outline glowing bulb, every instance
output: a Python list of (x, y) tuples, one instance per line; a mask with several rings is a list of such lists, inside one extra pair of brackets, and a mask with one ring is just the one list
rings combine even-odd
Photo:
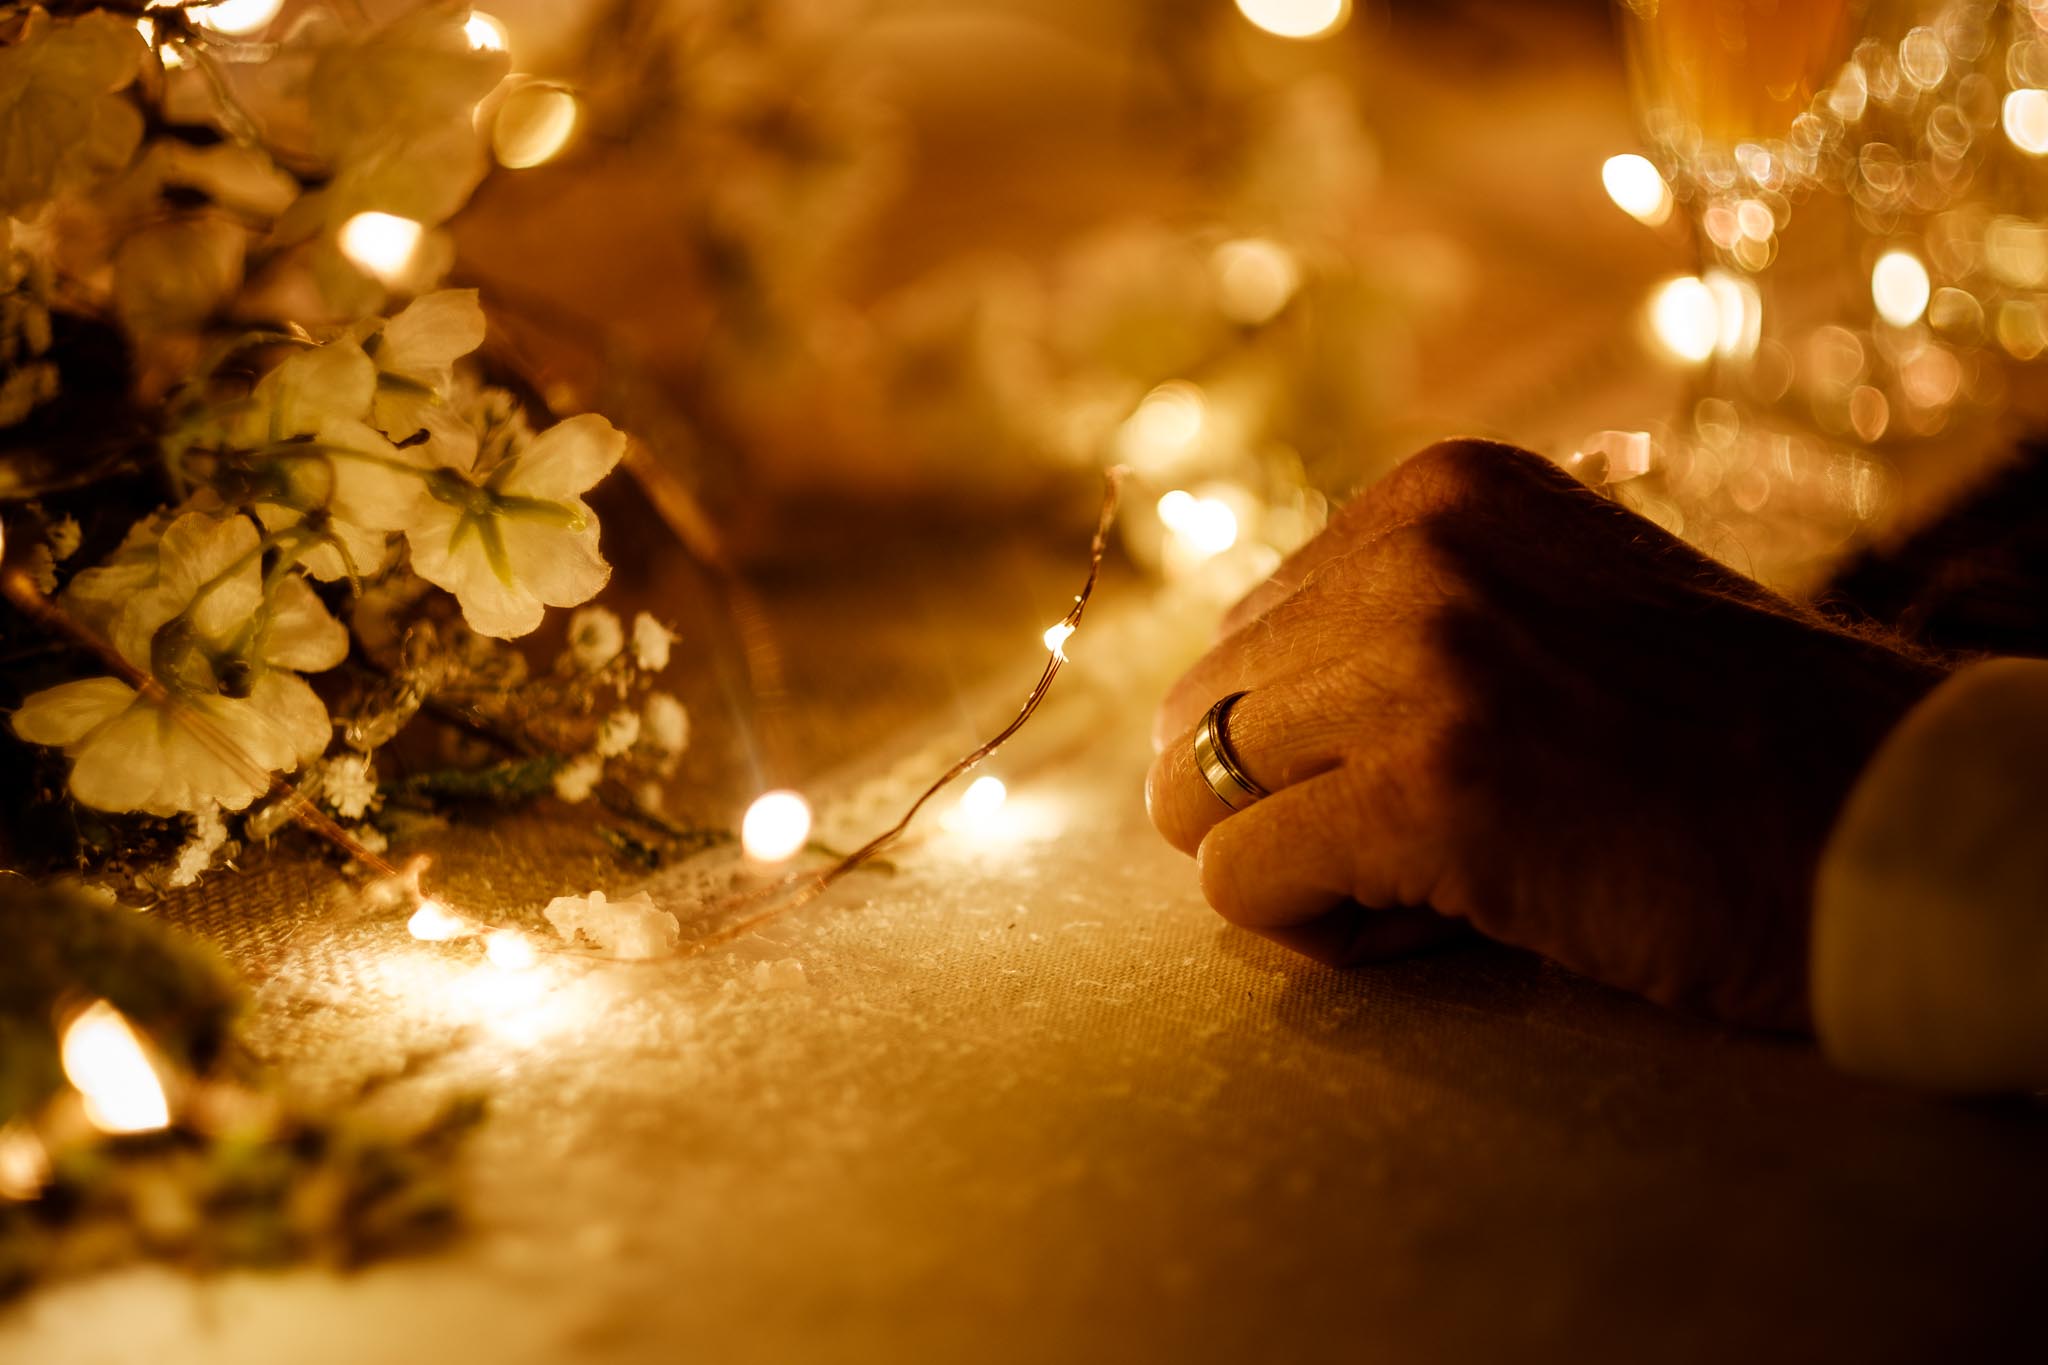
[(2002, 107), (2002, 124), (2008, 138), (2020, 151), (2033, 156), (2048, 155), (2048, 91), (2023, 87), (2008, 94)]
[(1719, 311), (1713, 291), (1697, 277), (1682, 277), (1667, 282), (1653, 295), (1650, 311), (1651, 327), (1657, 339), (1674, 358), (1687, 363), (1700, 363), (1713, 354), (1720, 338)]
[(1173, 490), (1160, 499), (1157, 509), (1162, 522), (1183, 546), (1199, 559), (1206, 559), (1229, 550), (1237, 541), (1239, 531), (1236, 514), (1227, 502), (1215, 497), (1198, 497), (1183, 490)]
[(541, 165), (559, 155), (569, 142), (581, 115), (577, 97), (567, 89), (545, 82), (531, 82), (514, 88), (505, 98), (496, 115), (492, 130), (493, 153), (500, 164), (513, 170)]
[(425, 229), (413, 219), (376, 211), (356, 213), (344, 223), (339, 234), (339, 250), (356, 266), (387, 285), (395, 286), (407, 278)]
[(1216, 283), (1218, 307), (1227, 319), (1248, 326), (1262, 325), (1278, 314), (1297, 290), (1301, 274), (1293, 256), (1281, 246), (1267, 239), (1252, 238), (1226, 242), (1217, 247), (1210, 260)]
[(1602, 180), (1608, 196), (1624, 212), (1650, 226), (1660, 225), (1669, 218), (1673, 205), (1673, 197), (1666, 182), (1653, 163), (1638, 154), (1621, 154), (1607, 159), (1602, 168)]
[(472, 11), (464, 23), (464, 32), (473, 50), (503, 52), (508, 50), (508, 33), (503, 23), (493, 16), (481, 11)]
[(284, 0), (220, 0), (219, 3), (192, 8), (186, 12), (195, 23), (220, 34), (234, 36), (251, 34), (265, 27), (278, 15)]
[(778, 790), (766, 793), (755, 800), (744, 815), (741, 831), (742, 846), (747, 855), (759, 861), (771, 863), (785, 861), (803, 848), (809, 836), (812, 823), (811, 809), (802, 796), (793, 791)]
[(973, 824), (984, 824), (1000, 812), (1007, 799), (1007, 789), (1002, 780), (992, 775), (977, 777), (963, 793), (958, 804), (959, 815), (966, 821)]
[(1205, 426), (1207, 403), (1201, 388), (1184, 381), (1168, 381), (1149, 392), (1123, 424), (1119, 436), (1120, 450), (1126, 460), (1142, 469), (1159, 471), (1170, 468), (1192, 452)]
[(1266, 32), (1277, 36), (1301, 40), (1325, 37), (1337, 31), (1349, 16), (1350, 0), (1236, 0), (1240, 13), (1255, 26)]
[(525, 935), (514, 929), (499, 929), (489, 934), (485, 941), (486, 957), (492, 965), (507, 971), (522, 971), (532, 968), (538, 960), (535, 948)]
[(1075, 632), (1075, 626), (1068, 622), (1063, 621), (1047, 629), (1041, 637), (1047, 649), (1062, 662), (1068, 661), (1063, 649), (1064, 644)]
[(435, 899), (425, 899), (408, 921), (408, 930), (412, 937), (425, 941), (444, 941), (463, 936), (471, 930), (468, 921), (453, 913)]
[(1761, 337), (1762, 301), (1760, 292), (1750, 280), (1723, 271), (1713, 269), (1702, 278), (1713, 299), (1717, 325), (1714, 346), (1715, 353), (1739, 359), (1746, 358), (1756, 351)]
[(81, 1012), (65, 1028), (61, 1045), (61, 1063), (68, 1078), (83, 1096), (86, 1118), (96, 1127), (111, 1134), (138, 1133), (163, 1128), (170, 1122), (166, 1093), (137, 1035), (122, 1014), (105, 1000), (98, 1000)]
[(47, 1150), (35, 1132), (22, 1122), (11, 1121), (0, 1127), (0, 1199), (27, 1200), (35, 1198), (49, 1180), (50, 1170)]
[(1926, 268), (1916, 256), (1904, 250), (1892, 250), (1883, 254), (1875, 265), (1872, 275), (1872, 295), (1877, 312), (1887, 322), (1896, 327), (1910, 326), (1923, 315), (1931, 295), (1931, 283)]

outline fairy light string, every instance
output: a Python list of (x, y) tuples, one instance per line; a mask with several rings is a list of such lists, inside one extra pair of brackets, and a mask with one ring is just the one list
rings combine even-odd
[(1127, 469), (1117, 465), (1106, 472), (1104, 494), (1092, 542), (1087, 574), (1066, 615), (1044, 633), (1049, 658), (1018, 713), (998, 732), (959, 758), (911, 802), (897, 821), (864, 844), (823, 869), (792, 874), (768, 886), (710, 903), (699, 919), (714, 919), (746, 909), (753, 912), (686, 945), (678, 956), (693, 957), (738, 938), (779, 917), (811, 903), (842, 879), (897, 842), (908, 830), (920, 812), (940, 792), (994, 754), (1025, 726), (1047, 698), (1054, 680), (1068, 661), (1062, 646), (1079, 625), (1097, 584)]
[[(0, 594), (31, 621), (87, 650), (150, 704), (162, 708), (217, 758), (266, 791), (290, 820), (330, 843), (378, 875), (378, 885), (414, 902), (414, 936), (431, 939), (469, 937), (494, 928), (427, 895), (417, 884), (427, 860), (416, 856), (402, 869), (362, 844), (285, 778), (269, 772), (199, 710), (42, 593), (24, 569), (10, 566), (0, 571)], [(697, 918), (712, 921), (741, 911), (742, 917), (687, 944), (677, 956), (691, 959), (810, 903), (902, 838), (931, 799), (998, 751), (1028, 723), (1046, 699), (1067, 658), (1063, 645), (1077, 630), (1097, 584), (1119, 503), (1125, 467), (1108, 469), (1086, 575), (1066, 614), (1043, 634), (1048, 660), (1019, 710), (1002, 729), (957, 759), (915, 798), (892, 825), (823, 869), (793, 873), (771, 884), (708, 903)], [(420, 932), (418, 916), (434, 916), (431, 932)]]

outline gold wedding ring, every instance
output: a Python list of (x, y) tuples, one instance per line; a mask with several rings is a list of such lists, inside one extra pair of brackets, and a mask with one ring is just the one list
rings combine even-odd
[(1198, 770), (1213, 793), (1232, 811), (1240, 811), (1270, 794), (1247, 774), (1237, 759), (1227, 737), (1227, 721), (1230, 710), (1246, 693), (1241, 691), (1224, 696), (1211, 707), (1195, 730), (1193, 745)]

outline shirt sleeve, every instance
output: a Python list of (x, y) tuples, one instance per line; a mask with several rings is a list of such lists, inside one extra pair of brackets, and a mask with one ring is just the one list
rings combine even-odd
[(1888, 735), (1854, 787), (1832, 833), (1817, 875), (1812, 927), (1811, 986), (1816, 1029), (1825, 1053), (1844, 1069), (1921, 1086), (1960, 1091), (2048, 1088), (2048, 660), (1997, 659), (1964, 668), (1937, 687)]

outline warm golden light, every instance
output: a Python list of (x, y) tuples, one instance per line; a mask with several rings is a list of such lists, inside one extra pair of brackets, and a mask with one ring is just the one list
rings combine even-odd
[(557, 85), (538, 81), (520, 85), (507, 94), (495, 117), (492, 132), (493, 153), (500, 164), (513, 170), (538, 166), (558, 156), (569, 143), (580, 119), (580, 105), (574, 93)]
[(493, 16), (481, 11), (472, 11), (464, 23), (464, 33), (474, 50), (503, 52), (508, 50), (509, 43), (507, 31), (503, 23)]
[(522, 971), (532, 968), (538, 960), (536, 949), (526, 935), (512, 929), (500, 929), (488, 934), (485, 943), (486, 959), (494, 966), (507, 971)]
[(1160, 498), (1157, 509), (1161, 520), (1182, 546), (1198, 559), (1209, 558), (1229, 550), (1237, 541), (1239, 530), (1236, 514), (1227, 502), (1215, 497), (1198, 497), (1184, 490), (1173, 490)]
[(21, 1201), (35, 1198), (47, 1183), (51, 1172), (46, 1148), (36, 1133), (24, 1123), (12, 1121), (0, 1127), (0, 1198)]
[(766, 793), (756, 799), (744, 816), (741, 831), (742, 847), (748, 856), (762, 862), (782, 862), (793, 856), (806, 845), (812, 825), (812, 812), (804, 798), (794, 791), (779, 790)]
[(1261, 325), (1277, 315), (1291, 299), (1300, 283), (1300, 271), (1292, 254), (1278, 244), (1261, 237), (1228, 241), (1217, 247), (1211, 258), (1219, 309), (1228, 320), (1249, 326)]
[(1650, 324), (1656, 339), (1673, 358), (1688, 363), (1701, 363), (1713, 354), (1720, 337), (1719, 311), (1714, 294), (1707, 284), (1695, 277), (1682, 277), (1665, 282), (1652, 297), (1650, 307)]
[(1001, 779), (991, 775), (985, 775), (975, 779), (963, 793), (958, 804), (959, 815), (966, 821), (977, 824), (985, 823), (1001, 811), (1007, 799), (1007, 788)]
[(387, 285), (396, 286), (405, 280), (411, 268), (424, 231), (421, 224), (409, 218), (377, 211), (368, 211), (353, 215), (343, 224), (339, 236), (340, 251), (356, 266)]
[(66, 1076), (83, 1097), (86, 1117), (97, 1129), (112, 1134), (141, 1133), (167, 1127), (169, 1120), (168, 1098), (142, 1044), (124, 1016), (106, 1000), (98, 1000), (76, 1015), (62, 1032), (61, 1061)]
[(1878, 260), (1872, 272), (1872, 297), (1879, 316), (1895, 327), (1906, 327), (1917, 321), (1926, 310), (1931, 294), (1931, 282), (1926, 268), (1916, 256), (1904, 249), (1885, 252)]
[(1351, 0), (1236, 0), (1240, 13), (1255, 26), (1275, 36), (1303, 40), (1327, 37), (1340, 29), (1349, 16)]
[(408, 922), (408, 932), (416, 939), (427, 941), (444, 941), (460, 937), (470, 932), (470, 925), (464, 918), (453, 913), (437, 900), (423, 900)]
[(1602, 168), (1602, 181), (1609, 198), (1627, 214), (1648, 225), (1657, 227), (1669, 219), (1673, 206), (1673, 197), (1666, 182), (1653, 163), (1638, 154), (1622, 154), (1608, 158)]
[(1713, 299), (1715, 319), (1714, 352), (1724, 357), (1743, 359), (1753, 355), (1760, 343), (1763, 305), (1760, 291), (1749, 279), (1724, 271), (1708, 271), (1702, 279)]
[(2009, 140), (2021, 151), (2032, 156), (2048, 155), (2048, 91), (2024, 87), (2008, 93), (2002, 111), (2002, 125)]
[(1063, 647), (1065, 643), (1074, 633), (1076, 628), (1070, 623), (1064, 621), (1046, 629), (1042, 638), (1047, 649), (1062, 662), (1066, 662), (1067, 658)]
[(1203, 434), (1207, 410), (1206, 398), (1199, 386), (1183, 381), (1170, 381), (1153, 388), (1125, 421), (1119, 434), (1119, 450), (1125, 460), (1145, 472), (1162, 472), (1171, 468), (1191, 453)]
[(280, 12), (284, 0), (220, 0), (220, 3), (192, 8), (186, 12), (193, 22), (214, 32), (231, 36), (249, 35), (266, 27)]

